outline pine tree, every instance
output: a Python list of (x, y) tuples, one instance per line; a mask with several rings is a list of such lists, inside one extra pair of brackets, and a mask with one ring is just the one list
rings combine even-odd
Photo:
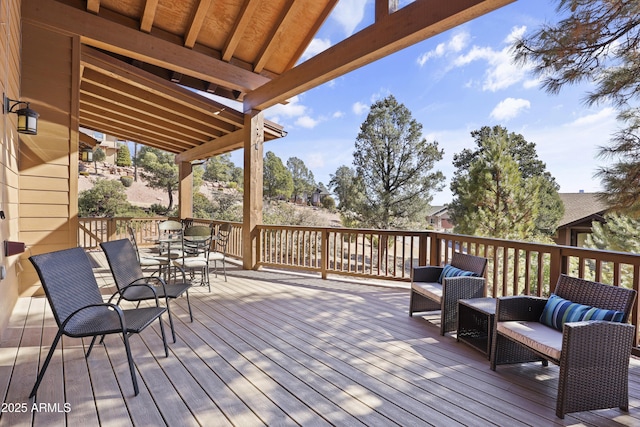
[(281, 159), (269, 150), (265, 155), (264, 162), (264, 177), (263, 192), (264, 196), (271, 199), (280, 198), (289, 199), (293, 192), (293, 180), (290, 172), (283, 164)]
[(415, 120), (406, 106), (399, 103), (392, 95), (373, 104), (366, 119), (362, 124), (356, 142), (353, 162), (357, 178), (362, 184), (364, 200), (353, 208), (361, 218), (364, 225), (381, 229), (413, 227), (424, 222), (424, 213), (432, 197), (431, 192), (440, 189), (445, 177), (440, 171), (433, 171), (435, 162), (442, 159), (443, 151), (438, 148), (437, 142), (428, 142), (422, 135), (422, 125)]
[(116, 162), (117, 166), (123, 167), (127, 167), (132, 165), (131, 156), (130, 151), (127, 145), (122, 143), (118, 144), (118, 148)]
[(558, 187), (553, 178), (546, 172), (544, 163), (538, 160), (535, 151), (535, 145), (524, 140), (521, 135), (510, 133), (503, 127), (497, 126), (491, 128), (485, 127), (471, 134), (475, 139), (477, 148), (473, 150), (466, 149), (454, 156), (454, 165), (457, 169), (450, 185), (454, 198), (447, 208), (455, 225), (455, 231), (464, 234), (522, 240), (538, 240), (555, 231), (555, 227), (563, 212), (562, 205), (558, 195)]

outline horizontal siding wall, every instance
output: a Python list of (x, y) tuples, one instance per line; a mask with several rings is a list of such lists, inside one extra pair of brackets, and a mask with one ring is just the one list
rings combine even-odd
[[(78, 102), (73, 99), (77, 96), (77, 84), (73, 83), (79, 68), (78, 62), (74, 57), (74, 39), (70, 36), (54, 32), (25, 21), (23, 31), (24, 54), (22, 84), (23, 96), (32, 101), (32, 107), (40, 114), (38, 135), (24, 138), (20, 154), (20, 197), (19, 215), (20, 238), (29, 246), (28, 252), (23, 255), (21, 261), (23, 271), (20, 277), (20, 290), (23, 295), (41, 292), (36, 272), (28, 260), (28, 256), (76, 246), (77, 210), (77, 127), (73, 133), (74, 119), (73, 106)], [(72, 143), (72, 135), (76, 135), (76, 141)]]
[[(18, 158), (19, 144), (16, 129), (17, 116), (13, 114), (4, 115), (0, 123), (0, 167), (3, 171), (0, 175), (0, 208), (4, 213), (5, 219), (0, 220), (0, 241), (19, 241), (19, 195)], [(20, 54), (21, 50), (20, 41), (20, 1), (0, 1), (0, 36), (0, 84), (3, 94), (15, 100), (20, 97)], [(4, 250), (0, 250), (0, 263), (7, 271), (6, 278), (0, 282), (0, 338), (4, 333), (10, 316), (17, 299), (19, 285), (18, 270), (19, 256), (5, 256)]]

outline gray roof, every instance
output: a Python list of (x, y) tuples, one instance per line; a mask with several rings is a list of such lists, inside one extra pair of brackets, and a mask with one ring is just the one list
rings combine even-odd
[(597, 193), (558, 193), (564, 205), (565, 211), (563, 216), (558, 225), (559, 227), (564, 226), (594, 215), (601, 215), (609, 208), (606, 204), (599, 200)]

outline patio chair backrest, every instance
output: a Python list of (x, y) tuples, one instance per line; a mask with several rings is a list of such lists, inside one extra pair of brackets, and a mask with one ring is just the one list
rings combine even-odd
[(451, 265), (457, 268), (468, 271), (471, 271), (483, 278), (487, 263), (487, 259), (482, 257), (466, 254), (459, 252), (454, 252), (452, 256)]
[(621, 311), (625, 313), (624, 320), (626, 322), (631, 312), (636, 296), (636, 290), (614, 286), (561, 274), (558, 280), (554, 293), (558, 296), (567, 300), (580, 304), (587, 305), (603, 309)]
[(34, 266), (39, 277), (59, 328), (70, 315), (79, 309), (92, 304), (101, 304), (103, 300), (93, 272), (91, 263), (83, 248), (79, 247), (31, 256), (29, 259)]
[(159, 234), (171, 233), (175, 233), (183, 231), (183, 225), (181, 222), (173, 220), (166, 220), (159, 223), (158, 222), (158, 226)]
[(143, 277), (142, 268), (137, 260), (135, 250), (132, 243), (127, 239), (121, 239), (113, 241), (100, 243), (100, 245), (106, 257), (113, 275), (117, 288), (120, 289)]
[(128, 225), (130, 226), (127, 227), (129, 235), (129, 239), (131, 242), (134, 248), (138, 262), (140, 261), (139, 249), (138, 248), (135, 231), (132, 226)]
[[(210, 248), (213, 230), (208, 225), (193, 225), (184, 229), (183, 237), (183, 257), (188, 255), (207, 254)], [(205, 239), (196, 242), (187, 240), (190, 237), (200, 237)]]
[(217, 239), (213, 243), (215, 250), (222, 253), (226, 253), (226, 250), (231, 232), (233, 226), (228, 223), (222, 223), (218, 228)]

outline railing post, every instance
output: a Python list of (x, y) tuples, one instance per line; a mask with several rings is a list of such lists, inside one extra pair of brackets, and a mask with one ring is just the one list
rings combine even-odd
[(439, 233), (431, 232), (429, 233), (430, 239), (430, 254), (429, 265), (438, 266), (440, 265), (441, 255), (440, 246), (441, 248)]
[(559, 277), (561, 273), (565, 272), (566, 267), (563, 269), (563, 256), (561, 248), (554, 248), (550, 250), (550, 263), (549, 286), (550, 292), (554, 289)]
[(327, 229), (321, 229), (321, 260), (322, 258), (321, 267), (321, 275), (322, 279), (327, 279), (327, 272), (329, 268), (329, 233)]
[(111, 241), (115, 240), (117, 228), (116, 224), (117, 218), (109, 218), (107, 221), (107, 241)]
[(429, 260), (428, 259), (427, 247), (428, 243), (428, 238), (429, 234), (428, 233), (423, 233), (419, 235), (418, 264), (419, 266), (423, 266), (428, 265)]

